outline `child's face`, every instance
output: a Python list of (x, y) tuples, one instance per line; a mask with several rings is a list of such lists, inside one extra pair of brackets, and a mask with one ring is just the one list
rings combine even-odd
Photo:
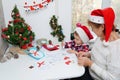
[(82, 40), (81, 39), (78, 35), (74, 33), (74, 40), (77, 45), (83, 44)]

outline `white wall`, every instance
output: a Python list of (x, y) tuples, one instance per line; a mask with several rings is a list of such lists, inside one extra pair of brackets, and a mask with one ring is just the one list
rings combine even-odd
[[(28, 23), (32, 28), (36, 35), (36, 38), (34, 39), (45, 38), (50, 39), (55, 42), (59, 41), (56, 39), (58, 38), (53, 38), (50, 34), (50, 33), (52, 30), (49, 24), (50, 18), (53, 17), (51, 16), (55, 14), (59, 16), (58, 21), (60, 22), (58, 22), (61, 26), (62, 24), (63, 29), (63, 33), (64, 33), (66, 37), (65, 40), (69, 40), (70, 39), (71, 25), (71, 1), (73, 0), (58, 0), (58, 5), (55, 5), (56, 1), (55, 0), (47, 6), (48, 7), (41, 10), (38, 10), (38, 12), (35, 12), (27, 14), (24, 10), (23, 6), (24, 6), (25, 1), (29, 3), (28, 4), (32, 5), (34, 0), (2, 0), (3, 7), (5, 20), (5, 24), (6, 26), (8, 25), (8, 21), (13, 19), (11, 17), (11, 12), (14, 7), (15, 3), (16, 4), (20, 12), (21, 16), (25, 19), (26, 23)], [(39, 3), (43, 0), (35, 0), (37, 4), (38, 3)]]
[(6, 50), (6, 49), (8, 46), (3, 40), (1, 36), (1, 32), (2, 34), (1, 29), (1, 28), (5, 27), (4, 17), (2, 5), (2, 0), (0, 0), (0, 61), (3, 56)]
[(102, 8), (110, 7), (111, 5), (111, 0), (102, 0)]
[(59, 8), (58, 6), (59, 10), (58, 8), (59, 12), (59, 15), (58, 13), (59, 17), (59, 23), (62, 24), (63, 28), (63, 32), (65, 33), (66, 37), (65, 39), (66, 41), (70, 39), (70, 34), (72, 30), (72, 0), (58, 0), (59, 2)]

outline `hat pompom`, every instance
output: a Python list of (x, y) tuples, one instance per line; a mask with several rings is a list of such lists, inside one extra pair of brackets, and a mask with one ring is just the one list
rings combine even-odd
[(76, 25), (78, 27), (82, 26), (81, 23), (78, 22)]
[(109, 46), (109, 41), (105, 42), (107, 41), (103, 40), (103, 44), (105, 47)]

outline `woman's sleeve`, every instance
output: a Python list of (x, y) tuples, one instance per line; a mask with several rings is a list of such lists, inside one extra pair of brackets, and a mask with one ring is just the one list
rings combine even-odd
[(116, 80), (114, 76), (109, 72), (103, 69), (94, 63), (93, 63), (91, 67), (90, 68), (95, 74), (96, 72), (96, 75), (100, 76), (102, 80)]

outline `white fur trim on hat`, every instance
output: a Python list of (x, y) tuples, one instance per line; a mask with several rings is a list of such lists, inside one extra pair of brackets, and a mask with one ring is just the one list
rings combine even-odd
[(78, 34), (83, 42), (83, 43), (87, 43), (89, 40), (89, 38), (85, 32), (82, 28), (76, 28), (75, 30)]
[(100, 24), (104, 24), (104, 18), (100, 16), (98, 16), (90, 15), (89, 18), (90, 21), (96, 23)]

